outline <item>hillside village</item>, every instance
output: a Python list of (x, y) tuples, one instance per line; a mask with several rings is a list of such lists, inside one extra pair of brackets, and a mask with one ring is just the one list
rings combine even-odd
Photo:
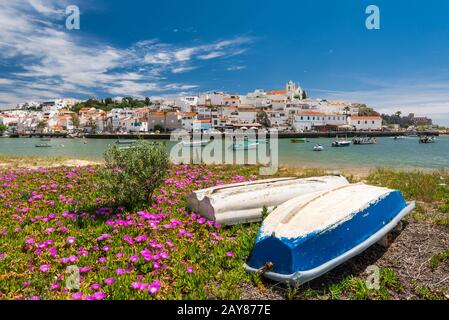
[[(218, 130), (241, 128), (275, 128), (282, 132), (324, 132), (349, 130), (362, 131), (377, 131), (386, 130), (385, 121), (377, 112), (361, 104), (329, 100), (308, 98), (306, 92), (290, 80), (282, 90), (256, 90), (245, 95), (212, 92), (188, 96), (181, 96), (171, 99), (166, 98), (137, 100), (131, 98), (115, 99), (109, 98), (100, 102), (93, 100), (83, 101), (72, 99), (61, 99), (44, 102), (29, 102), (0, 113), (0, 124), (4, 131), (22, 133), (134, 133), (167, 132), (179, 129), (183, 129), (190, 132), (195, 131)], [(433, 124), (429, 118), (417, 118), (412, 114), (405, 118), (412, 127), (421, 125), (428, 126)], [(389, 127), (398, 130), (400, 124)]]

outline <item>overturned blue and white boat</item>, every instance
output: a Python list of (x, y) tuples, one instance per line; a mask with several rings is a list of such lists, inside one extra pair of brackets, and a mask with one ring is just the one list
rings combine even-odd
[(257, 237), (255, 245), (245, 269), (250, 272), (260, 272), (267, 278), (280, 282), (287, 282), (298, 286), (320, 276), (363, 251), (380, 240), (394, 228), (406, 214), (413, 210), (415, 203), (406, 203), (400, 191), (361, 184), (353, 184), (338, 187), (332, 190), (324, 191), (297, 197), (286, 202), (274, 210), (264, 221)]

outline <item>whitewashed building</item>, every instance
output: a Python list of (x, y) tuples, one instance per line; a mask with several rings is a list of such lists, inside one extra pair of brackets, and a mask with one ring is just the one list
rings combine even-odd
[(348, 119), (348, 124), (352, 126), (354, 126), (357, 131), (381, 131), (382, 129), (382, 118), (379, 116), (350, 116)]
[(297, 113), (294, 117), (293, 122), (293, 126), (294, 130), (299, 131), (309, 131), (315, 128), (331, 126), (337, 127), (343, 125), (347, 124), (347, 116), (342, 114), (328, 114), (316, 111), (303, 111)]

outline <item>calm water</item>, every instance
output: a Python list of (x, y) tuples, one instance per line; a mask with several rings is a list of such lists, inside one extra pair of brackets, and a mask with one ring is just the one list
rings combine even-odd
[[(424, 168), (435, 169), (449, 169), (449, 136), (442, 136), (437, 138), (436, 144), (418, 144), (418, 137), (411, 137), (401, 140), (395, 140), (391, 138), (378, 138), (379, 144), (375, 145), (353, 145), (341, 148), (332, 148), (331, 144), (334, 139), (322, 138), (312, 139), (307, 143), (291, 143), (289, 139), (279, 139), (279, 164), (285, 165), (324, 167), (337, 169), (350, 167), (361, 168), (386, 167)], [(0, 155), (27, 156), (62, 156), (77, 159), (101, 160), (105, 149), (108, 144), (114, 143), (115, 139), (85, 139), (52, 139), (49, 143), (54, 147), (48, 148), (36, 148), (34, 144), (45, 143), (38, 138), (0, 138)], [(312, 151), (315, 143), (323, 145), (325, 149), (321, 152)], [(175, 142), (165, 141), (167, 148), (171, 148)]]

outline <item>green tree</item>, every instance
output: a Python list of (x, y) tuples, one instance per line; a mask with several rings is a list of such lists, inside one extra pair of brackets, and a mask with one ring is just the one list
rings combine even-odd
[(41, 132), (47, 127), (47, 123), (45, 121), (41, 121), (37, 124), (36, 129)]
[(267, 114), (265, 111), (259, 111), (256, 115), (256, 120), (257, 122), (265, 127), (269, 127), (271, 124)]
[(105, 168), (100, 171), (99, 187), (102, 193), (112, 199), (117, 206), (124, 206), (130, 208), (136, 208), (143, 204), (150, 205), (154, 191), (162, 182), (170, 165), (170, 159), (165, 147), (162, 143), (158, 143), (139, 140), (126, 149), (121, 149), (115, 144), (110, 145), (105, 153)]
[(2, 123), (0, 123), (0, 134), (3, 134), (5, 130), (6, 131), (8, 128), (8, 127)]

